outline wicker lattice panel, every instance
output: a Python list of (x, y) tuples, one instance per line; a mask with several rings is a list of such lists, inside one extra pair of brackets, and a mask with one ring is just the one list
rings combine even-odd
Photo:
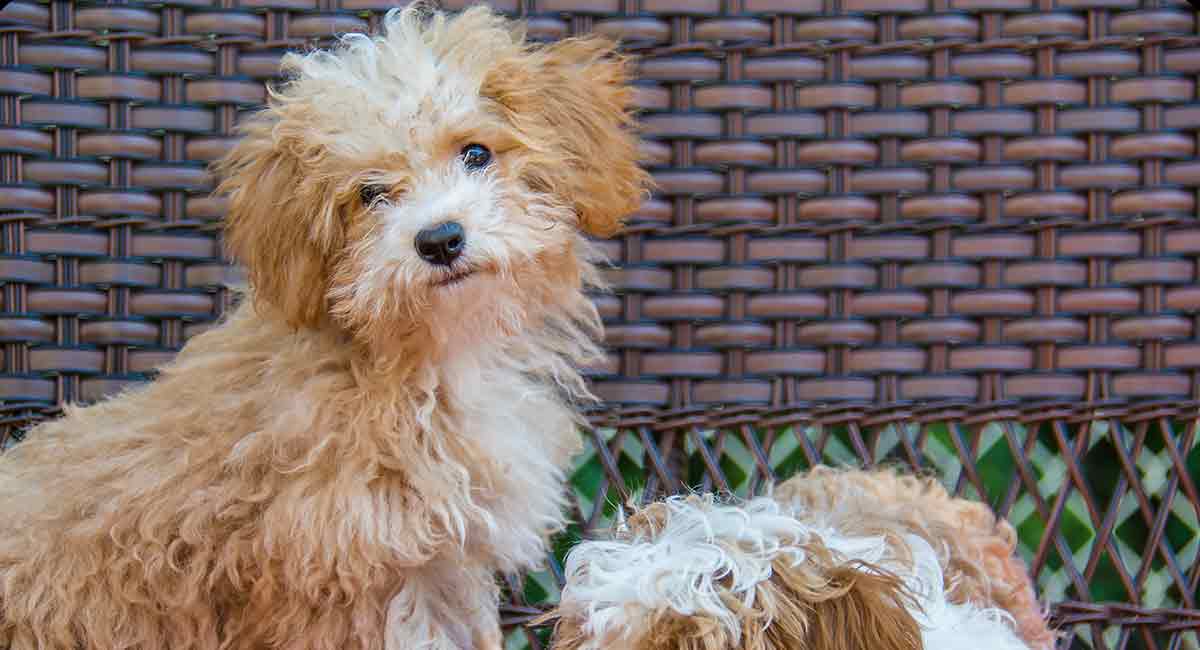
[[(540, 39), (596, 30), (618, 36), (640, 55), (645, 157), (661, 188), (622, 236), (609, 243), (616, 294), (596, 297), (608, 324), (610, 357), (592, 376), (607, 404), (573, 480), (580, 520), (561, 545), (606, 523), (615, 502), (691, 487), (752, 491), (771, 473), (783, 476), (815, 462), (906, 462), (940, 474), (953, 488), (987, 500), (1017, 523), (1042, 588), (1080, 647), (1200, 647), (1197, 638), (1197, 413), (1200, 361), (1197, 215), (1200, 53), (1197, 16), (1183, 1), (1039, 0), (508, 0), (494, 4), (527, 18)], [(90, 401), (146, 376), (226, 307), (223, 283), (237, 274), (223, 260), (215, 233), (223, 205), (209, 197), (205, 164), (225, 150), (238, 113), (259, 104), (282, 51), (376, 24), (389, 3), (372, 0), (101, 2), (11, 2), (0, 13), (0, 249), (3, 441), (67, 401)], [(522, 607), (555, 597), (554, 571), (533, 576), (515, 590)]]
[[(1197, 403), (1149, 403), (1098, 408), (1071, 403), (1046, 403), (1025, 408), (1015, 404), (965, 407), (946, 404), (909, 408), (692, 407), (663, 411), (623, 409), (596, 414), (589, 436), (593, 451), (581, 458), (571, 480), (574, 522), (559, 542), (550, 569), (511, 583), (515, 604), (507, 610), (513, 624), (527, 620), (540, 604), (554, 599), (561, 582), (561, 558), (574, 542), (612, 525), (618, 505), (686, 490), (721, 491), (743, 496), (760, 493), (773, 478), (784, 478), (816, 464), (895, 465), (937, 475), (955, 493), (989, 503), (1018, 528), (1021, 555), (1031, 564), (1044, 601), (1051, 605), (1066, 648), (1197, 648), (1200, 613), (1195, 607), (1200, 580), (1197, 478), (1200, 474)], [(522, 631), (522, 642), (541, 643), (534, 632)]]

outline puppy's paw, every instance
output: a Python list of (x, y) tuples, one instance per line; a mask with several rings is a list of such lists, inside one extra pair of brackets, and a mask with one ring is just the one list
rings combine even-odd
[(474, 650), (503, 650), (503, 635), (501, 630), (498, 626), (490, 626), (485, 629), (481, 629), (477, 628), (473, 641), (473, 646)]

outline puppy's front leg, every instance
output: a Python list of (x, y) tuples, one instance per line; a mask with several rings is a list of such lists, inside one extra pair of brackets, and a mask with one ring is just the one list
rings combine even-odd
[(476, 650), (503, 650), (503, 634), (498, 624), (494, 629), (487, 632), (478, 629), (475, 644)]
[(499, 587), (494, 572), (487, 566), (480, 564), (456, 565), (455, 569), (461, 573), (461, 583), (471, 585), (470, 590), (464, 590), (460, 595), (463, 610), (469, 612), (466, 622), (471, 626), (474, 650), (502, 650), (503, 638), (499, 617)]
[(435, 586), (422, 579), (413, 576), (405, 578), (404, 583), (389, 603), (385, 631), (385, 650), (399, 650), (411, 648), (415, 650), (473, 650), (469, 626), (464, 623), (455, 624), (452, 620), (448, 620)]
[(469, 563), (464, 557), (437, 559), (422, 567), (409, 570), (403, 578), (402, 585), (389, 604), (387, 615), (385, 649), (390, 650), (426, 649), (431, 650), (500, 650), (502, 645), (498, 614), (498, 587), (490, 571), (481, 566)]
[[(480, 594), (480, 603), (475, 607), (476, 615), (471, 621), (474, 633), (473, 638), (475, 650), (503, 650), (503, 634), (500, 626), (498, 606), (498, 594), (496, 590), (487, 594)], [(492, 580), (492, 586), (494, 590), (495, 586), (494, 578), (487, 572), (486, 577)]]

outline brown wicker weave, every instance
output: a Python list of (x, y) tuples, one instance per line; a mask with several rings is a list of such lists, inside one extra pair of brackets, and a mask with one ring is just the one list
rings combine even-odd
[[(609, 520), (613, 503), (693, 487), (751, 492), (769, 478), (821, 462), (901, 462), (938, 472), (957, 490), (988, 501), (1019, 525), (1026, 552), (1069, 635), (1064, 647), (1200, 648), (1197, 401), (1200, 397), (1200, 290), (1197, 286), (1200, 106), (1198, 17), (1183, 0), (627, 0), (502, 0), (500, 8), (529, 18), (533, 34), (548, 39), (593, 29), (620, 37), (642, 56), (639, 102), (644, 109), (645, 158), (662, 188), (621, 237), (609, 243), (616, 295), (598, 297), (612, 352), (593, 380), (610, 407), (595, 414), (594, 452), (572, 480), (580, 502), (572, 540)], [(0, 11), (0, 253), (3, 427), (0, 444), (65, 401), (90, 401), (146, 376), (226, 307), (229, 269), (215, 237), (223, 203), (209, 197), (205, 164), (226, 149), (238, 113), (261, 102), (282, 50), (377, 24), (384, 0), (177, 0), (118, 3), (15, 1)], [(546, 594), (515, 579), (511, 622), (520, 622)], [(553, 571), (539, 589), (554, 592)]]

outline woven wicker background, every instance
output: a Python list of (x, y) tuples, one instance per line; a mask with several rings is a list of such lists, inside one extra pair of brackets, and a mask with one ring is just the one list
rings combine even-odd
[[(617, 503), (692, 487), (747, 493), (816, 462), (900, 462), (937, 473), (954, 490), (987, 501), (1019, 527), (1024, 552), (1074, 647), (1198, 648), (1200, 456), (1196, 430), (1200, 380), (1200, 224), (1197, 220), (1200, 52), (1197, 15), (1183, 2), (1125, 0), (508, 0), (493, 4), (529, 18), (532, 34), (549, 39), (595, 29), (621, 38), (643, 57), (639, 97), (645, 129), (645, 159), (662, 188), (622, 236), (609, 243), (617, 294), (596, 298), (608, 325), (609, 360), (593, 376), (608, 404), (585, 434), (594, 444), (572, 477), (576, 521), (555, 552), (610, 521)], [(116, 2), (11, 2), (0, 13), (0, 243), (1, 445), (66, 401), (90, 401), (147, 376), (226, 306), (229, 269), (216, 238), (222, 203), (207, 196), (206, 164), (227, 148), (238, 113), (261, 102), (282, 50), (373, 26), (390, 3), (379, 0), (183, 0)], [(549, 571), (512, 579), (512, 624), (556, 596), (560, 577), (554, 560)], [(546, 633), (516, 628), (510, 646), (541, 645)]]

